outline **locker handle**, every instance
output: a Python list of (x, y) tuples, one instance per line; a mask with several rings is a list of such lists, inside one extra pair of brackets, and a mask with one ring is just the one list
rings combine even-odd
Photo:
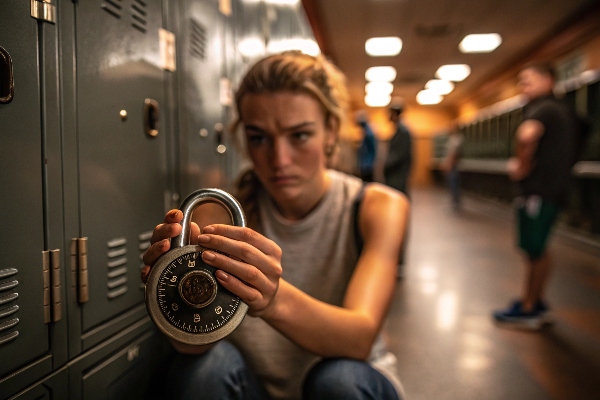
[(159, 134), (158, 126), (160, 114), (159, 103), (155, 100), (147, 98), (144, 102), (144, 125), (146, 134), (151, 137), (155, 137)]
[(8, 52), (0, 45), (0, 104), (6, 104), (11, 102), (14, 96), (14, 86), (13, 71), (12, 60)]

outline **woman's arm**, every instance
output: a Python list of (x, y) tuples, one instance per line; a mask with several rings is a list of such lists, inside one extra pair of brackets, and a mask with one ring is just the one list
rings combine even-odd
[[(215, 225), (203, 230), (210, 241), (199, 243), (208, 247), (215, 247), (244, 261), (235, 261), (214, 252), (204, 252), (206, 262), (221, 270), (215, 275), (225, 287), (239, 296), (249, 305), (249, 315), (260, 317), (300, 346), (316, 354), (326, 357), (349, 357), (365, 360), (382, 325), (393, 295), (396, 279), (398, 257), (407, 221), (409, 205), (405, 197), (397, 191), (378, 184), (370, 184), (366, 189), (359, 215), (359, 227), (363, 236), (364, 246), (353, 275), (347, 289), (342, 307), (334, 306), (320, 301), (306, 294), (280, 278), (280, 249), (273, 243), (253, 231), (221, 225)], [(240, 246), (240, 240), (246, 243)]]

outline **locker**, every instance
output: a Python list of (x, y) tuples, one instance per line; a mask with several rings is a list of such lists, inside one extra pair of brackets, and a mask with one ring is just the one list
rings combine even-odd
[(183, 197), (196, 189), (203, 187), (221, 187), (224, 182), (224, 173), (220, 170), (217, 150), (218, 138), (219, 124), (223, 124), (220, 97), (224, 43), (223, 20), (224, 16), (219, 11), (217, 1), (194, 1), (188, 0), (179, 2), (178, 64), (180, 103), (179, 113), (180, 129), (180, 139), (178, 150), (180, 155), (181, 187)]
[[(31, 18), (29, 2), (12, 1), (2, 5), (2, 22), (0, 26), (0, 45), (3, 49), (1, 79), (11, 79), (15, 91), (0, 94), (0, 132), (2, 139), (0, 150), (0, 184), (2, 191), (0, 203), (0, 222), (6, 227), (12, 227), (13, 231), (2, 230), (0, 241), (0, 249), (3, 253), (0, 269), (0, 385), (0, 397), (35, 381), (66, 359), (66, 325), (64, 319), (64, 268), (61, 251), (62, 221), (60, 189), (55, 185), (60, 178), (60, 153), (57, 110), (56, 39), (56, 26)], [(3, 90), (8, 86), (2, 81)]]
[(9, 400), (60, 400), (67, 399), (69, 390), (68, 381), (68, 372), (66, 368), (63, 368), (50, 376), (26, 389), (9, 398)]
[[(142, 265), (141, 256), (147, 247), (155, 224), (162, 219), (166, 207), (165, 196), (170, 188), (167, 166), (167, 133), (160, 123), (160, 108), (165, 102), (164, 86), (165, 74), (160, 61), (159, 30), (162, 26), (162, 4), (160, 0), (116, 0), (111, 2), (95, 1), (78, 2), (74, 6), (74, 24), (76, 67), (73, 79), (76, 109), (76, 173), (70, 176), (76, 183), (79, 233), (81, 247), (71, 245), (69, 251), (74, 257), (70, 267), (77, 276), (78, 287), (71, 304), (78, 304), (69, 315), (72, 338), (81, 337), (80, 347), (84, 350), (113, 333), (125, 323), (115, 326), (115, 316), (132, 322), (145, 315), (139, 272)], [(71, 343), (72, 353), (78, 353), (77, 343)], [(81, 260), (82, 254), (87, 257), (87, 266)]]

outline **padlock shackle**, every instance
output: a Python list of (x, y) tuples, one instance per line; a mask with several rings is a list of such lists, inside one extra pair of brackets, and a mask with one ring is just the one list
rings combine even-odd
[(231, 194), (219, 189), (199, 189), (185, 198), (181, 204), (180, 209), (183, 213), (184, 217), (181, 223), (183, 228), (181, 235), (173, 238), (170, 245), (172, 249), (186, 246), (190, 244), (190, 230), (192, 216), (194, 211), (200, 204), (207, 203), (216, 203), (222, 205), (227, 211), (231, 219), (233, 225), (242, 227), (246, 227), (246, 217), (240, 204)]

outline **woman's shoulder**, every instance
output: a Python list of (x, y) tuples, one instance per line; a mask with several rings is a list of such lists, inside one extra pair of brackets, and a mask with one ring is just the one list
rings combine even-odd
[(402, 192), (383, 184), (375, 182), (366, 183), (364, 190), (363, 203), (363, 209), (371, 209), (376, 214), (385, 214), (392, 208), (409, 211), (408, 210), (410, 203), (407, 197)]

